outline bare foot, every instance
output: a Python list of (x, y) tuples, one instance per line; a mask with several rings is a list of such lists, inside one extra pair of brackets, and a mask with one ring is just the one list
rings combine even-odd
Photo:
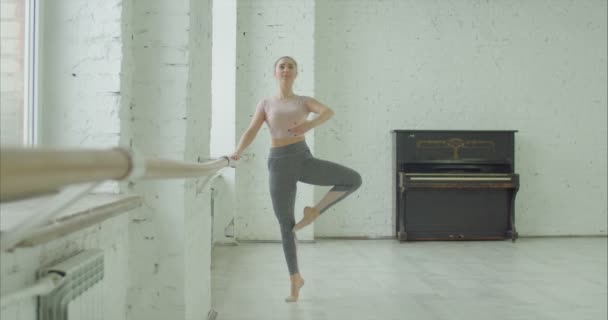
[(294, 280), (291, 281), (291, 295), (286, 298), (285, 299), (286, 302), (295, 302), (298, 300), (299, 294), (300, 289), (302, 288), (304, 284), (304, 280), (300, 276), (298, 279)]
[(305, 207), (304, 210), (303, 218), (294, 226), (293, 230), (294, 232), (299, 230), (303, 228), (311, 223), (317, 218), (320, 216), (320, 211), (313, 207)]

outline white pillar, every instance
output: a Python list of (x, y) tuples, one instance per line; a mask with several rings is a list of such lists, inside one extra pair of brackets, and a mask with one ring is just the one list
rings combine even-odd
[[(130, 88), (131, 100), (123, 105), (123, 142), (133, 146), (147, 156), (195, 162), (209, 158), (211, 87), (211, 0), (148, 1), (134, 0), (131, 7), (132, 24), (124, 28), (128, 35), (130, 48), (124, 49), (131, 54), (130, 63), (123, 69), (132, 71)], [(211, 306), (210, 281), (210, 264), (211, 232), (209, 194), (206, 190), (197, 190), (197, 180), (171, 180), (139, 182), (127, 188), (144, 198), (144, 208), (132, 217), (130, 228), (131, 261), (128, 318), (133, 319), (205, 319)]]
[[(212, 93), (212, 121), (210, 146), (212, 155), (228, 155), (232, 153), (239, 137), (235, 127), (236, 61), (236, 0), (213, 1), (213, 42)], [(213, 224), (214, 241), (220, 243), (235, 243), (233, 222), (235, 217), (235, 170), (225, 170), (220, 177), (213, 183), (215, 199), (215, 206)]]

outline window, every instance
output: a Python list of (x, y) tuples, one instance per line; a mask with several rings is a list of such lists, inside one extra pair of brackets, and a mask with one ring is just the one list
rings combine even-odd
[(36, 70), (35, 66), (36, 56), (37, 29), (36, 22), (36, 6), (37, 0), (0, 0), (0, 86), (0, 142), (3, 146), (8, 145), (32, 145), (35, 141), (35, 88)]

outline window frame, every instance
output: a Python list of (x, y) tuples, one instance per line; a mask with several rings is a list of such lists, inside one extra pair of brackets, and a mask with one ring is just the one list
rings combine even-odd
[(34, 146), (38, 144), (38, 100), (39, 66), (40, 13), (39, 0), (25, 0), (24, 21), (25, 35), (24, 44), (24, 72), (23, 123), (22, 142), (24, 146)]

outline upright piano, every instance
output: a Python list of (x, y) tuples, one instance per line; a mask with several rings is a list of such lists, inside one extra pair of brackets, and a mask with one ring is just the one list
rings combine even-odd
[(393, 161), (396, 235), (400, 241), (421, 240), (485, 240), (516, 239), (514, 208), (516, 194), (519, 188), (519, 176), (515, 173), (514, 142), (515, 131), (442, 131), (420, 130), (393, 130)]

